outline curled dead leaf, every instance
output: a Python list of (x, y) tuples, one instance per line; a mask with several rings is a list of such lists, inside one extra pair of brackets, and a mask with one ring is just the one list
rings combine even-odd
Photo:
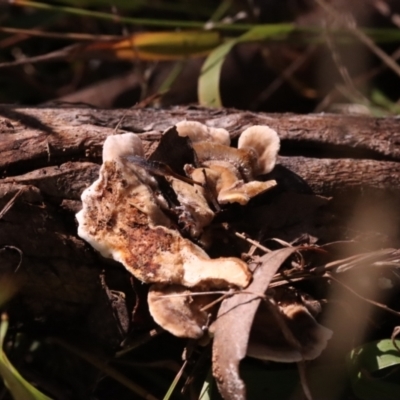
[(246, 399), (246, 391), (244, 383), (240, 377), (239, 368), (240, 361), (245, 357), (247, 353), (248, 341), (254, 317), (263, 296), (272, 278), (286, 259), (297, 250), (294, 248), (285, 248), (280, 250), (270, 252), (260, 258), (260, 264), (256, 269), (253, 275), (253, 280), (244, 293), (235, 295), (223, 301), (217, 315), (217, 319), (212, 325), (210, 329), (214, 335), (213, 348), (213, 374), (216, 380), (220, 392), (224, 399)]
[(201, 311), (202, 307), (208, 304), (213, 300), (213, 296), (209, 295), (201, 296), (191, 296), (191, 292), (188, 288), (177, 285), (170, 285), (152, 284), (149, 290), (148, 303), (150, 312), (156, 323), (177, 337), (181, 337), (194, 339), (198, 339), (202, 337), (207, 328), (209, 320), (209, 315), (206, 311)]

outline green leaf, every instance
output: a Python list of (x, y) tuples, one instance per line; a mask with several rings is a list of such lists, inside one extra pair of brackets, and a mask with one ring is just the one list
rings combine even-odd
[[(400, 354), (390, 339), (387, 339), (378, 341), (367, 343), (353, 350), (348, 357), (348, 364), (353, 392), (358, 397), (363, 400), (396, 400), (400, 398), (400, 386), (398, 383), (400, 376), (400, 369), (392, 368), (400, 366)], [(400, 341), (396, 341), (397, 345), (400, 346)]]
[(377, 89), (373, 89), (370, 96), (372, 103), (373, 103), (394, 114), (399, 114), (400, 112), (400, 107), (397, 103), (390, 100), (384, 93)]
[(203, 65), (198, 82), (198, 100), (201, 105), (211, 107), (222, 107), (222, 102), (220, 94), (220, 80), (222, 67), (226, 57), (235, 45), (239, 43), (268, 40), (268, 39), (281, 40), (287, 37), (288, 34), (294, 31), (295, 26), (291, 24), (273, 24), (269, 25), (264, 25), (256, 26), (236, 39), (232, 39), (219, 46), (210, 53)]
[(2, 377), (6, 386), (9, 390), (15, 400), (50, 400), (52, 399), (42, 393), (23, 378), (8, 359), (3, 350), (3, 345), (8, 326), (8, 321), (5, 315), (3, 315), (0, 327), (0, 374)]
[(214, 379), (213, 378), (211, 369), (210, 369), (204, 382), (199, 396), (198, 400), (210, 400), (212, 399), (212, 395), (214, 383)]
[(238, 40), (231, 40), (219, 46), (207, 57), (207, 58), (202, 67), (198, 83), (198, 100), (201, 105), (211, 107), (222, 107), (222, 101), (220, 95), (220, 89), (219, 91), (221, 69), (227, 55), (236, 44)]
[(200, 31), (187, 31), (175, 32), (166, 31), (162, 32), (143, 32), (134, 34), (122, 40), (110, 42), (99, 41), (84, 46), (78, 51), (74, 49), (74, 56), (85, 58), (104, 58), (133, 60), (138, 59), (151, 61), (166, 60), (179, 60), (187, 58), (203, 56), (213, 49), (221, 43), (220, 35), (216, 32)]

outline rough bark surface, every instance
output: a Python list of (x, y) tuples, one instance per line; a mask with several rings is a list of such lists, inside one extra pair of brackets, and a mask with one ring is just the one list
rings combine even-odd
[[(21, 289), (12, 306), (24, 313), (33, 321), (39, 318), (58, 329), (68, 323), (71, 328), (86, 332), (100, 342), (115, 346), (122, 340), (131, 326), (131, 314), (135, 300), (132, 287), (120, 287), (118, 276), (128, 274), (118, 266), (100, 257), (76, 235), (74, 213), (80, 209), (80, 196), (83, 190), (97, 178), (103, 142), (108, 135), (123, 131), (139, 133), (144, 140), (147, 156), (154, 150), (162, 131), (183, 119), (200, 121), (208, 125), (226, 128), (234, 138), (249, 125), (265, 124), (277, 130), (282, 140), (279, 162), (281, 170), (290, 170), (305, 180), (315, 193), (344, 200), (349, 210), (367, 194), (373, 208), (379, 203), (383, 208), (390, 204), (396, 204), (400, 198), (400, 120), (396, 118), (379, 119), (354, 116), (322, 115), (276, 115), (228, 110), (214, 110), (181, 107), (165, 110), (143, 109), (121, 110), (97, 110), (86, 108), (21, 108), (0, 106), (0, 211), (0, 273), (16, 276)], [(391, 240), (397, 240), (398, 231), (392, 226), (399, 222), (399, 207), (391, 207)]]

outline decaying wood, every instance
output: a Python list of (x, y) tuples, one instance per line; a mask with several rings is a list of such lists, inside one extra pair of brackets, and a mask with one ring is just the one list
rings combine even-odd
[[(197, 120), (212, 126), (226, 128), (235, 137), (248, 126), (256, 124), (265, 124), (277, 130), (282, 141), (281, 155), (290, 155), (290, 158), (282, 158), (281, 163), (300, 175), (320, 194), (328, 195), (339, 185), (341, 190), (347, 186), (359, 186), (358, 182), (365, 182), (368, 186), (386, 190), (399, 186), (398, 164), (389, 164), (387, 161), (400, 162), (400, 121), (396, 118), (367, 118), (362, 116), (314, 115), (305, 116), (278, 114), (274, 115), (233, 110), (213, 110), (178, 108), (167, 110), (142, 109), (138, 110), (118, 110), (66, 109), (24, 109), (1, 107), (0, 112), (0, 131), (2, 136), (0, 144), (0, 171), (3, 176), (15, 176), (44, 166), (57, 165), (67, 161), (98, 161), (102, 144), (106, 136), (114, 133), (117, 126), (120, 130), (143, 134), (147, 153), (151, 152), (162, 131), (182, 119)], [(324, 178), (324, 184), (320, 184), (320, 176)], [(294, 156), (306, 157), (298, 160)], [(317, 172), (320, 165), (323, 172)]]
[[(282, 142), (279, 164), (302, 177), (317, 194), (328, 196), (345, 196), (350, 203), (356, 194), (377, 193), (379, 198), (400, 199), (400, 120), (396, 118), (375, 119), (358, 116), (316, 115), (276, 115), (228, 110), (215, 110), (179, 107), (166, 110), (144, 109), (120, 110), (96, 110), (88, 108), (22, 108), (1, 106), (0, 114), (0, 210), (20, 191), (0, 220), (0, 262), (2, 275), (8, 273), (17, 278), (22, 291), (12, 306), (34, 319), (41, 318), (59, 327), (66, 323), (84, 330), (90, 326), (91, 332), (99, 341), (114, 345), (124, 337), (129, 329), (134, 293), (132, 288), (113, 290), (114, 277), (99, 276), (104, 268), (108, 274), (127, 274), (117, 266), (103, 259), (77, 236), (74, 213), (80, 209), (80, 196), (83, 190), (97, 178), (102, 145), (107, 136), (123, 130), (142, 134), (147, 155), (153, 151), (162, 132), (182, 119), (199, 121), (211, 126), (222, 127), (231, 132), (233, 138), (250, 125), (265, 124), (277, 130)], [(393, 221), (399, 221), (399, 211), (393, 211)], [(107, 329), (96, 329), (102, 323)]]

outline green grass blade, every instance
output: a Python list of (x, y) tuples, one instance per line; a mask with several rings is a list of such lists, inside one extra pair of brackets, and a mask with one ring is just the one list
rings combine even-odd
[(212, 398), (212, 394), (213, 378), (211, 369), (208, 373), (206, 378), (203, 384), (198, 400), (211, 400)]
[(187, 364), (187, 361), (185, 361), (182, 366), (178, 373), (176, 375), (168, 390), (165, 395), (164, 394), (163, 400), (170, 400), (173, 393), (182, 375)]
[(211, 107), (222, 107), (222, 102), (220, 94), (220, 80), (222, 67), (226, 57), (234, 46), (238, 43), (266, 40), (270, 39), (281, 40), (287, 37), (287, 35), (295, 30), (294, 24), (272, 24), (270, 25), (256, 26), (236, 39), (232, 39), (219, 46), (210, 53), (203, 65), (198, 83), (198, 100), (201, 105)]
[[(117, 19), (119, 23), (138, 25), (152, 27), (166, 27), (175, 29), (178, 28), (185, 28), (200, 29), (204, 28), (206, 22), (198, 21), (176, 20), (162, 19), (137, 18), (121, 16), (116, 17), (114, 14), (100, 11), (88, 10), (82, 8), (66, 6), (62, 6), (27, 0), (14, 0), (13, 5), (30, 7), (51, 12), (64, 13), (113, 21)], [(243, 32), (253, 27), (255, 25), (247, 24), (234, 24), (214, 23), (213, 25), (215, 29)]]
[(45, 395), (24, 379), (10, 362), (3, 350), (3, 345), (8, 327), (8, 318), (3, 314), (0, 329), (0, 374), (2, 377), (6, 386), (9, 390), (15, 400), (51, 400), (51, 398)]
[(222, 107), (222, 101), (220, 95), (220, 79), (222, 67), (226, 57), (233, 47), (237, 44), (237, 40), (231, 40), (219, 46), (213, 51), (210, 54), (207, 58), (202, 67), (198, 83), (198, 100), (201, 105), (211, 107)]
[[(245, 33), (238, 38), (237, 39), (238, 42), (248, 42), (270, 40), (270, 39), (277, 40), (282, 40), (286, 39), (289, 34), (295, 31), (301, 32), (302, 30), (298, 28), (293, 24), (271, 24), (259, 25), (255, 26)], [(304, 31), (305, 32), (309, 31), (306, 28)]]

